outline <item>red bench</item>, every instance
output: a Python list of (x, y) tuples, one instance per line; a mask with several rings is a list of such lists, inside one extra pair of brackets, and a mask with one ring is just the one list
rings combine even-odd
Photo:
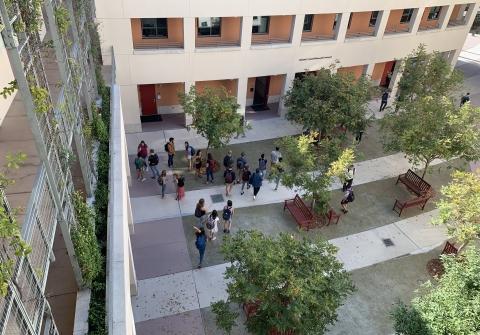
[(429, 184), (414, 172), (410, 168), (407, 173), (399, 175), (396, 184), (399, 182), (403, 183), (409, 190), (413, 192), (418, 196), (425, 195), (429, 193), (431, 189), (431, 185)]
[(311, 209), (307, 207), (307, 206), (297, 193), (294, 199), (285, 200), (284, 206), (284, 210), (288, 209), (300, 228), (308, 230), (317, 226), (317, 218)]
[(444, 255), (457, 255), (458, 251), (458, 250), (454, 245), (447, 241), (443, 250), (441, 254)]
[(325, 216), (327, 221), (326, 226), (327, 224), (327, 226), (331, 224), (331, 223), (338, 224), (338, 223), (340, 216), (340, 215), (335, 212), (331, 207)]
[(411, 207), (420, 206), (423, 211), (425, 209), (424, 208), (431, 196), (426, 197), (422, 196), (416, 198), (410, 199), (403, 202), (396, 200), (392, 210), (399, 214), (397, 215), (400, 217), (403, 211), (403, 209)]

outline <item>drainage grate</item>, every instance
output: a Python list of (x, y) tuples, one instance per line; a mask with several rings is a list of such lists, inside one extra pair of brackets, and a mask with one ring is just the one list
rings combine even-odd
[(216, 195), (211, 195), (211, 199), (213, 203), (219, 203), (224, 202), (224, 198), (222, 194), (214, 194)]
[(394, 244), (393, 241), (389, 238), (385, 238), (387, 239), (382, 239), (383, 242), (386, 247), (390, 247), (395, 245)]

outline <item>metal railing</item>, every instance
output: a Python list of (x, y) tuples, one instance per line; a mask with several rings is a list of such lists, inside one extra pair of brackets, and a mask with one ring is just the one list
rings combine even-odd
[(281, 38), (269, 37), (268, 35), (264, 36), (260, 35), (253, 35), (252, 37), (251, 44), (254, 45), (271, 44), (290, 43), (290, 39), (289, 37)]
[(467, 24), (467, 21), (464, 19), (458, 19), (456, 20), (450, 20), (448, 23), (447, 27), (450, 27), (463, 26)]
[(316, 41), (335, 40), (335, 33), (333, 30), (331, 33), (327, 34), (314, 34), (302, 35), (301, 41), (304, 42)]
[(428, 30), (439, 29), (440, 28), (440, 24), (439, 20), (435, 20), (431, 21), (428, 21), (421, 24), (420, 25), (418, 29), (420, 31), (424, 31)]
[(347, 31), (346, 34), (346, 38), (349, 39), (367, 37), (371, 37), (375, 35), (375, 31), (376, 30), (372, 29), (368, 31), (363, 31), (357, 32)]
[(410, 31), (410, 27), (407, 25), (393, 25), (391, 26), (387, 26), (385, 29), (385, 33), (383, 34), (392, 34), (403, 33), (407, 33)]
[(159, 39), (155, 39), (147, 40), (149, 39), (145, 39), (140, 41), (136, 41), (132, 44), (134, 45), (134, 49), (173, 49), (171, 48), (178, 49), (182, 49), (183, 47), (183, 42), (179, 41), (172, 41)]
[(232, 40), (210, 39), (203, 39), (201, 38), (196, 40), (195, 45), (196, 48), (207, 48), (218, 47), (222, 47), (227, 46), (225, 47), (234, 46), (240, 46), (240, 40)]

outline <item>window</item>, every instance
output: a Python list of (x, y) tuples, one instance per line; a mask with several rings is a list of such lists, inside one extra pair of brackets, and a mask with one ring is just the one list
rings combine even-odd
[(380, 11), (372, 11), (371, 14), (369, 25), (371, 27), (375, 27), (377, 20), (379, 12)]
[(431, 7), (428, 16), (428, 20), (438, 20), (441, 10), (442, 7), (438, 6), (434, 6), (436, 7)]
[(350, 13), (349, 16), (348, 25), (347, 23), (347, 28), (350, 29), (353, 15), (353, 13)]
[(335, 16), (333, 24), (332, 30), (335, 30), (337, 26), (338, 22), (340, 22), (341, 16), (341, 14), (337, 14), (339, 13), (335, 14)]
[(409, 23), (413, 14), (414, 10), (413, 8), (407, 8), (409, 9), (404, 9), (402, 15), (401, 20), (400, 18), (400, 23), (404, 24), (405, 23)]
[(253, 18), (252, 31), (253, 34), (268, 34), (269, 28), (269, 21), (270, 17), (268, 16), (254, 16)]
[(312, 31), (313, 19), (314, 15), (312, 14), (307, 14), (304, 19), (303, 30), (304, 32), (308, 32)]
[(168, 38), (167, 18), (141, 18), (142, 38)]
[(198, 35), (203, 36), (220, 36), (221, 32), (221, 18), (219, 17), (201, 17), (197, 19), (198, 23)]
[(462, 19), (465, 19), (467, 15), (469, 10), (470, 4), (467, 4), (464, 9), (463, 13), (462, 14)]

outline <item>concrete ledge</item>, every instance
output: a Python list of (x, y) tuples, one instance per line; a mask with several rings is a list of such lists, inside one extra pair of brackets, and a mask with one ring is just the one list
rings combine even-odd
[(83, 335), (88, 334), (88, 319), (89, 307), (91, 295), (91, 289), (84, 289), (76, 293), (77, 294), (74, 324), (73, 335)]

